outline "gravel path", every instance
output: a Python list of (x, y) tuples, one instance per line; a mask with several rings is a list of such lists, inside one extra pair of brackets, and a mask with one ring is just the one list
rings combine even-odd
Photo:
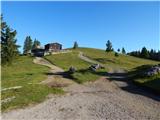
[(63, 77), (64, 71), (64, 70), (59, 67), (56, 66), (47, 61), (47, 60), (40, 57), (37, 57), (32, 61), (36, 64), (38, 64), (46, 66), (50, 68), (50, 71), (47, 73), (46, 73), (48, 76), (48, 78), (40, 83), (45, 84), (51, 87), (58, 87), (67, 86), (74, 83), (72, 80), (68, 79)]
[(37, 57), (32, 61), (36, 64), (38, 64), (46, 66), (50, 68), (53, 73), (60, 72), (64, 72), (64, 70), (59, 67), (56, 66), (52, 64), (46, 60), (40, 57)]
[(97, 61), (95, 61), (91, 59), (90, 59), (87, 57), (83, 55), (83, 52), (79, 52), (78, 57), (83, 60), (90, 63), (97, 64)]
[(2, 113), (2, 119), (7, 120), (107, 120), (159, 120), (160, 118), (160, 102), (145, 96), (128, 92), (121, 89), (121, 85), (117, 84), (116, 85), (114, 81), (110, 81), (105, 77), (103, 77), (98, 80), (94, 82), (91, 82), (83, 84), (84, 85), (80, 84), (73, 83), (63, 89), (66, 91), (66, 94), (61, 96), (57, 95), (51, 95), (43, 102), (37, 105), (28, 107), (24, 109), (19, 109), (11, 111), (4, 113)]

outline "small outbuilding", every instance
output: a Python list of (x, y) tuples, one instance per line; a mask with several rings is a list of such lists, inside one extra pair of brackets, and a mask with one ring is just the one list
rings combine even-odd
[(45, 49), (39, 48), (35, 48), (37, 49), (32, 49), (31, 52), (33, 56), (39, 57), (43, 57), (45, 54)]

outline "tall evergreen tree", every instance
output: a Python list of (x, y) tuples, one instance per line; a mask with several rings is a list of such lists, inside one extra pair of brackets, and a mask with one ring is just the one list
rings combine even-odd
[(122, 50), (122, 54), (126, 54), (126, 52), (123, 46)]
[(149, 53), (150, 57), (150, 59), (154, 59), (155, 58), (154, 53), (155, 55), (154, 51), (155, 52), (152, 48)]
[(75, 40), (73, 47), (73, 49), (77, 49), (78, 48), (78, 44)]
[(147, 47), (143, 47), (141, 51), (141, 57), (145, 58), (149, 58), (149, 53), (147, 49), (145, 48)]
[(26, 55), (30, 53), (32, 48), (32, 43), (33, 45), (32, 40), (30, 36), (27, 36), (24, 42), (23, 53), (24, 54)]
[(33, 43), (32, 49), (38, 48), (41, 44), (40, 41), (39, 41), (35, 39)]
[(157, 53), (157, 60), (160, 61), (160, 49)]
[(5, 64), (12, 64), (13, 60), (17, 58), (15, 57), (17, 57), (19, 53), (18, 49), (20, 46), (16, 44), (17, 40), (15, 38), (17, 33), (16, 30), (14, 30), (7, 26), (9, 25), (5, 24), (7, 23), (3, 21), (3, 17), (1, 14), (1, 59), (2, 65)]
[(106, 44), (106, 52), (108, 52), (113, 51), (112, 44), (109, 39)]

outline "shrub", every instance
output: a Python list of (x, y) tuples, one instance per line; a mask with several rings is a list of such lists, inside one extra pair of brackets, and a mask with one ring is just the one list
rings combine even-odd
[(115, 51), (115, 56), (118, 57), (120, 55), (116, 52)]

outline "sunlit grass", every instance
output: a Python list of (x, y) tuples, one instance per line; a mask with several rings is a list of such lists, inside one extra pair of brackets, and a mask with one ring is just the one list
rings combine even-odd
[[(50, 69), (46, 67), (32, 63), (33, 59), (34, 58), (25, 56), (21, 56), (10, 66), (2, 66), (2, 72), (1, 89), (6, 88), (17, 86), (22, 86), (22, 88), (16, 89), (14, 91), (14, 89), (3, 91), (1, 93), (1, 100), (15, 96), (16, 98), (11, 101), (6, 103), (2, 103), (2, 111), (9, 110), (14, 108), (18, 108), (31, 104), (40, 102), (45, 99), (48, 94), (53, 94), (62, 93), (64, 92), (60, 89), (54, 88), (50, 88), (46, 86), (38, 84), (39, 82), (46, 79), (48, 75), (44, 74)], [(29, 83), (34, 83), (32, 84), (27, 84)]]

